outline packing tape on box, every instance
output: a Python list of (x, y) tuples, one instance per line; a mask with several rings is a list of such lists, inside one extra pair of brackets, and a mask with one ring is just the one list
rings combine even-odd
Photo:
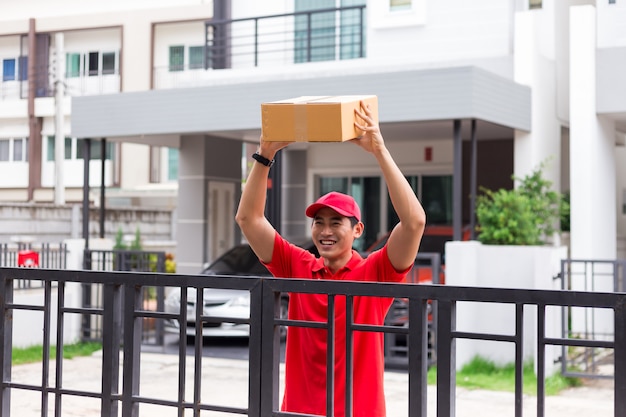
[(306, 103), (296, 104), (294, 107), (294, 117), (295, 125), (294, 140), (297, 142), (303, 142), (307, 141), (307, 124)]

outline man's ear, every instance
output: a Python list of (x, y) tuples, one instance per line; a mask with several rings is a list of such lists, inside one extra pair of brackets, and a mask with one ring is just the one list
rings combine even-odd
[(357, 239), (362, 236), (362, 235), (364, 231), (364, 225), (363, 223), (359, 221), (353, 228), (353, 230), (354, 238)]

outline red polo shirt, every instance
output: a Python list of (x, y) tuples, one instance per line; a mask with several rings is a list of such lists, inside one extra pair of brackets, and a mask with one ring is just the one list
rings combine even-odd
[[(327, 333), (325, 329), (315, 329), (291, 326), (287, 332), (285, 389), (282, 407), (282, 411), (321, 415), (326, 415), (326, 353)], [(364, 259), (355, 251), (347, 265), (333, 275), (324, 265), (323, 259), (314, 257), (311, 253), (286, 241), (277, 232), (275, 241), (272, 261), (265, 265), (275, 277), (288, 277), (335, 280), (403, 282), (408, 270), (400, 272), (395, 270), (388, 259), (386, 246)], [(384, 417), (386, 413), (383, 382), (384, 370), (384, 334), (377, 332), (353, 332), (353, 417)], [(345, 297), (336, 296), (335, 303), (335, 417), (343, 417), (345, 409)], [(289, 319), (327, 322), (328, 297), (324, 294), (306, 294), (290, 293)], [(391, 298), (355, 296), (353, 300), (354, 310), (353, 323), (382, 325), (392, 302)]]

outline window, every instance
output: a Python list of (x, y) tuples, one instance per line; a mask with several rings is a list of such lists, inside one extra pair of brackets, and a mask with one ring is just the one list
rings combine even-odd
[(27, 161), (27, 150), (26, 145), (25, 147), (27, 141), (24, 139), (14, 139), (13, 144), (13, 161)]
[(9, 161), (10, 153), (10, 140), (6, 139), (0, 139), (0, 162), (5, 162)]
[(184, 69), (184, 46), (170, 46), (169, 51), (169, 72), (181, 71), (185, 70)]
[(113, 52), (107, 52), (102, 54), (102, 73), (103, 75), (114, 74), (115, 72), (115, 53)]
[(204, 47), (200, 46), (189, 46), (189, 69), (204, 69)]
[[(337, 44), (339, 48), (339, 59), (352, 59), (364, 56), (362, 35), (364, 31), (365, 16), (361, 17), (359, 10), (345, 10), (340, 13), (339, 20), (339, 28), (337, 24), (335, 11), (305, 15), (296, 15), (295, 23), (294, 59), (296, 63), (333, 60), (337, 59), (336, 52)], [(359, 5), (365, 5), (365, 0), (296, 0), (295, 7), (295, 12)]]
[(0, 139), (0, 162), (28, 162), (28, 138), (14, 138), (12, 139)]
[(529, 9), (541, 9), (542, 7), (542, 0), (529, 0)]
[(16, 80), (16, 60), (14, 59), (4, 59), (3, 62), (3, 71), (2, 80), (5, 81), (9, 81)]
[(66, 54), (66, 78), (75, 78), (85, 75), (92, 76), (116, 74), (117, 62), (117, 52), (108, 52), (92, 51), (87, 53), (78, 53), (74, 52)]
[[(65, 137), (64, 156), (65, 160), (72, 160), (83, 159), (83, 155), (85, 143), (85, 139), (80, 139)], [(97, 160), (101, 159), (101, 150), (102, 142), (99, 140), (91, 140), (90, 153), (90, 160)], [(47, 161), (55, 161), (55, 136), (47, 136), (47, 148), (46, 157)], [(106, 159), (112, 160), (114, 155), (114, 144), (111, 142), (106, 142)]]
[(88, 72), (89, 76), (94, 76), (98, 75), (99, 71), (99, 53), (97, 52), (89, 52), (88, 57)]
[(168, 180), (174, 181), (178, 179), (179, 155), (179, 150), (175, 148), (168, 148)]
[[(48, 136), (47, 141), (48, 139), (47, 150), (47, 161), (55, 161), (55, 145), (56, 141), (54, 136)], [(67, 137), (65, 139), (65, 144), (64, 159), (68, 160), (72, 158), (72, 139)]]
[(412, 6), (412, 0), (390, 0), (389, 5), (390, 12), (391, 11), (410, 10)]
[(81, 55), (77, 53), (67, 53), (66, 56), (66, 78), (72, 78), (80, 76), (80, 61)]
[[(101, 153), (102, 144), (101, 140), (91, 140), (90, 151), (90, 160), (101, 160), (102, 151)], [(83, 159), (84, 155), (85, 139), (76, 139), (76, 159)], [(111, 160), (114, 152), (113, 143), (107, 141), (105, 151), (105, 159)]]

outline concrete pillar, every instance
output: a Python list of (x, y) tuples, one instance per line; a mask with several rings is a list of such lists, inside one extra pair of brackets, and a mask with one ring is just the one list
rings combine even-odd
[(546, 19), (545, 14), (550, 15), (554, 12), (548, 8), (517, 13), (515, 17), (514, 64), (514, 74), (515, 82), (531, 87), (531, 132), (515, 130), (514, 139), (514, 176), (521, 178), (538, 168), (542, 162), (547, 162), (543, 172), (546, 179), (552, 182), (554, 190), (560, 191), (561, 141), (561, 128), (556, 112), (556, 87), (554, 45), (555, 38), (554, 29), (550, 29), (551, 19)]
[[(242, 150), (241, 141), (198, 135), (181, 136), (179, 168), (179, 186), (177, 212), (177, 272), (195, 274), (200, 272), (204, 264), (212, 260), (212, 253), (219, 253), (238, 242), (240, 234), (234, 220), (236, 205), (239, 199), (242, 176), (241, 164)], [(228, 196), (229, 201), (215, 201), (214, 195)], [(215, 225), (220, 225), (225, 228), (216, 233)], [(220, 193), (226, 187), (230, 192)], [(220, 189), (219, 185), (227, 185)], [(215, 248), (220, 245), (220, 250)]]
[(571, 222), (571, 256), (575, 259), (616, 259), (616, 179), (615, 154), (615, 127), (613, 121), (597, 116), (596, 108), (596, 15), (594, 6), (578, 6), (570, 8), (570, 146)]
[(291, 150), (287, 148), (282, 150), (281, 166), (275, 168), (282, 169), (283, 187), (281, 207), (282, 215), (282, 233), (285, 238), (289, 239), (302, 237), (310, 234), (310, 221), (305, 215), (305, 211), (308, 202), (307, 197), (307, 150)]
[[(614, 122), (598, 116), (596, 110), (596, 14), (594, 6), (578, 6), (570, 8), (570, 174), (571, 196), (571, 259), (595, 260), (616, 259), (616, 197), (615, 132)], [(593, 331), (599, 335), (613, 333), (613, 316), (611, 311), (577, 309), (572, 312), (571, 327), (573, 332)], [(570, 289), (613, 292), (613, 282), (609, 279), (598, 279), (580, 268), (574, 270)], [(600, 265), (593, 270), (597, 274), (612, 272), (611, 268)]]

